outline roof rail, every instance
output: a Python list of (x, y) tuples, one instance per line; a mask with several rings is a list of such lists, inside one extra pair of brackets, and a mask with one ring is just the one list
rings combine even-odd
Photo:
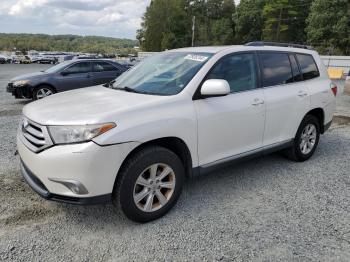
[(314, 50), (311, 46), (299, 44), (283, 43), (273, 42), (255, 41), (254, 42), (250, 42), (245, 44), (245, 46), (271, 46), (286, 47), (299, 48), (311, 50)]

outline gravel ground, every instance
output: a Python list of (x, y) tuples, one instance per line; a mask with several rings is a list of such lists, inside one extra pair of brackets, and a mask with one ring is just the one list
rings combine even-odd
[(82, 207), (56, 203), (43, 200), (26, 185), (20, 175), (18, 165), (18, 157), (14, 156), (15, 148), (15, 135), (21, 109), (27, 100), (15, 100), (4, 91), (7, 80), (13, 76), (26, 72), (41, 70), (47, 66), (33, 65), (0, 65), (0, 256), (0, 260), (23, 261), (161, 261), (203, 261), (248, 261), (349, 261), (350, 255), (350, 125), (336, 125), (322, 137), (318, 149), (313, 158), (304, 163), (294, 163), (276, 154), (268, 156), (220, 170), (188, 182), (179, 202), (171, 212), (163, 218), (147, 224), (136, 224), (115, 213), (111, 205)]

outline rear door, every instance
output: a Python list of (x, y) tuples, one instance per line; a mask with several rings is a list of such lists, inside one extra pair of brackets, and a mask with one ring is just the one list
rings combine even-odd
[(303, 118), (310, 108), (310, 97), (307, 85), (304, 82), (294, 55), (290, 53), (284, 52), (265, 51), (259, 53), (261, 72), (266, 104), (266, 116), (265, 129), (263, 141), (263, 146), (268, 146), (273, 144), (286, 142), (294, 137), (299, 126)]
[(58, 91), (63, 91), (80, 88), (91, 86), (93, 85), (93, 82), (91, 72), (92, 68), (91, 67), (91, 62), (87, 61), (79, 61), (69, 66), (62, 71), (62, 72), (57, 74), (56, 83), (56, 84)]
[(94, 85), (98, 85), (110, 82), (120, 75), (122, 72), (119, 68), (112, 64), (108, 62), (102, 61), (94, 61), (92, 62), (93, 72), (93, 81)]

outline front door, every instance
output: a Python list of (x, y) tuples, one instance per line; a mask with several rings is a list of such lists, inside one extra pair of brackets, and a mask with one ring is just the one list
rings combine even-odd
[(261, 147), (264, 131), (265, 111), (264, 94), (262, 90), (258, 88), (257, 67), (257, 59), (255, 53), (236, 53), (222, 58), (207, 75), (206, 79), (224, 79), (228, 81), (231, 91), (229, 95), (221, 97), (214, 97), (203, 99), (195, 100), (194, 104), (197, 115), (198, 127), (198, 145), (199, 165), (203, 165), (207, 164), (256, 149)]
[(57, 74), (56, 80), (57, 86), (58, 91), (65, 91), (80, 88), (91, 86), (93, 85), (93, 81), (91, 73), (91, 63), (87, 61), (80, 61), (68, 67), (62, 72)]

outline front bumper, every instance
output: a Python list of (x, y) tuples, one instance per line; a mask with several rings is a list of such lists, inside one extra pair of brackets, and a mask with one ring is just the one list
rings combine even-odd
[(84, 198), (59, 195), (50, 193), (42, 182), (26, 167), (21, 159), (20, 166), (21, 172), (23, 176), (26, 181), (34, 191), (44, 198), (48, 200), (56, 201), (61, 202), (72, 204), (85, 205), (91, 205), (98, 204), (107, 203), (111, 201), (111, 194), (107, 194), (93, 197), (88, 197)]
[(33, 87), (29, 85), (19, 86), (15, 86), (11, 83), (8, 83), (7, 88), (6, 87), (7, 92), (12, 94), (16, 98), (32, 98), (32, 93)]
[[(71, 203), (80, 204), (99, 203), (108, 201), (113, 191), (114, 183), (119, 169), (127, 155), (139, 144), (135, 142), (106, 146), (99, 146), (93, 142), (65, 145), (58, 145), (48, 148), (43, 151), (36, 153), (27, 148), (21, 139), (25, 139), (21, 136), (17, 136), (17, 147), (21, 160), (21, 171), (28, 184), (40, 195), (47, 199)], [(77, 194), (61, 183), (55, 182), (58, 180), (72, 180), (80, 182), (87, 189), (87, 193), (83, 194)]]

